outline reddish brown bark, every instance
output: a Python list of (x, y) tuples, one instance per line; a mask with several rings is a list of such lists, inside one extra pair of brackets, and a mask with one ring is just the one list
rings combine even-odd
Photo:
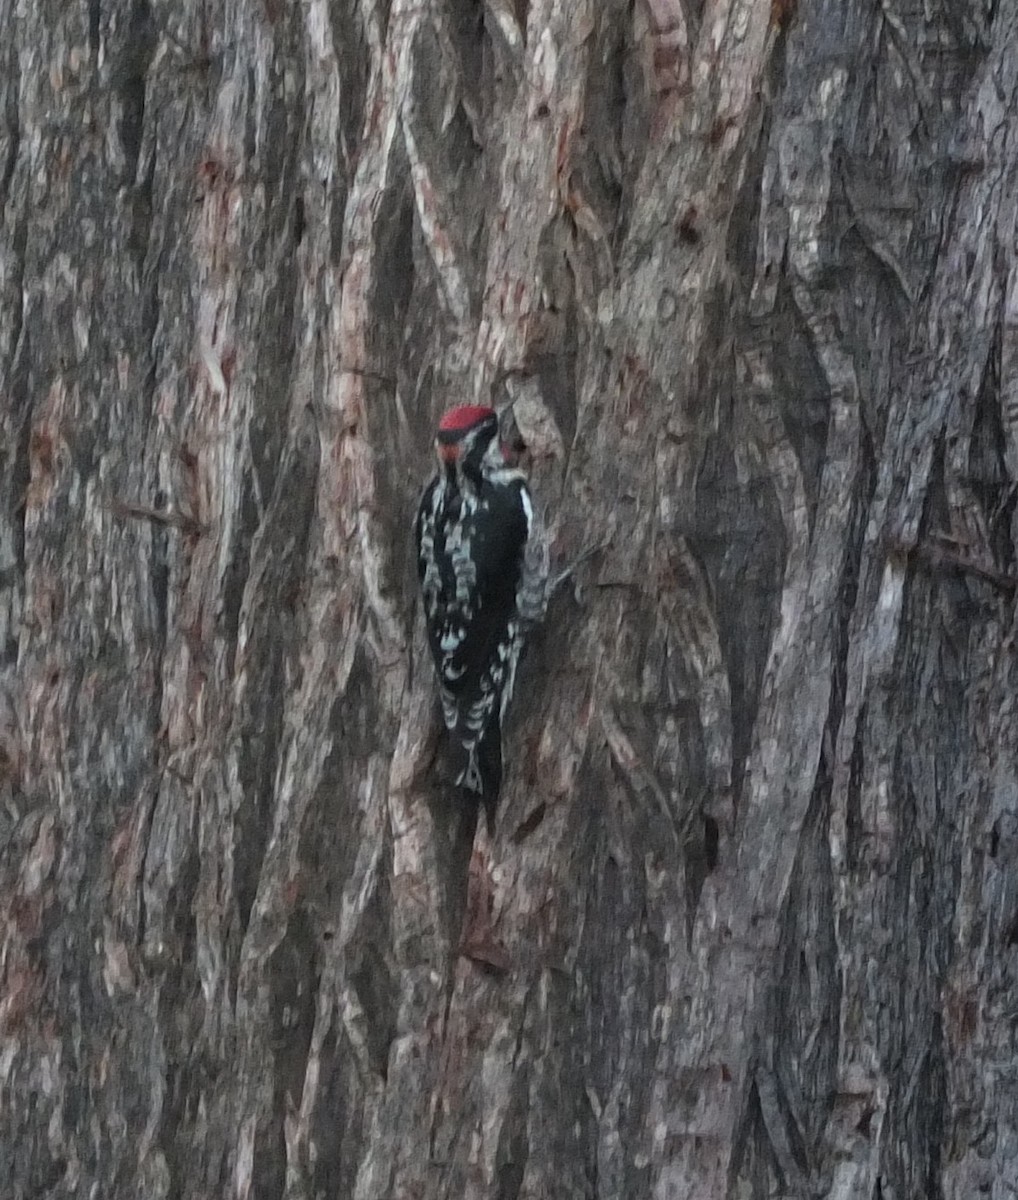
[[(898, 6), (890, 0), (569, 0), (312, 0), (299, 4), (0, 1), (0, 1172), (12, 1197), (561, 1198), (1004, 1196), (1018, 1184), (1018, 1122), (1013, 1025), (1018, 748), (1014, 717), (1015, 492), (1018, 487), (1018, 0)], [(530, 646), (507, 739), (507, 775), (484, 900), (505, 959), (493, 969), (459, 954), (471, 825), (442, 776), (432, 679), (418, 619), (409, 530), (437, 412), (462, 397), (513, 403), (559, 559), (606, 544)]]

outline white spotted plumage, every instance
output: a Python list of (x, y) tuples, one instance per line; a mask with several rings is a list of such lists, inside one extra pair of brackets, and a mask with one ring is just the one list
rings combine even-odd
[(444, 721), (463, 758), (457, 781), (486, 800), (490, 816), (501, 778), (501, 727), (513, 693), (517, 666), (527, 630), (544, 613), (548, 560), (547, 546), (535, 516), (524, 473), (506, 464), (498, 440), (497, 418), (491, 409), (465, 408), (448, 413), (439, 429), (438, 446), (442, 467), (424, 492), (417, 519), (418, 566), (429, 641), (438, 676)]

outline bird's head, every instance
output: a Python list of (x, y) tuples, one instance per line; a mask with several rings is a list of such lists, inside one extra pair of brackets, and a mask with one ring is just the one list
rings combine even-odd
[(435, 444), (439, 460), (446, 469), (467, 468), (481, 470), (483, 466), (497, 467), (504, 464), (499, 438), (499, 422), (495, 410), (487, 406), (468, 405), (454, 408), (445, 413), (439, 423)]

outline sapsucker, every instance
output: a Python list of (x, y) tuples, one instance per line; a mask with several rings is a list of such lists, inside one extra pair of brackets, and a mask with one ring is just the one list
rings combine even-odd
[(493, 408), (463, 405), (444, 414), (434, 440), (440, 469), (423, 493), (416, 521), (418, 567), (429, 644), (437, 672), (444, 719), (457, 760), (457, 782), (484, 801), (490, 829), (502, 776), (502, 724), (512, 695), (517, 666), (527, 631), (544, 616), (548, 575), (548, 545), (535, 515), (524, 472), (507, 463), (500, 440), (498, 418)]

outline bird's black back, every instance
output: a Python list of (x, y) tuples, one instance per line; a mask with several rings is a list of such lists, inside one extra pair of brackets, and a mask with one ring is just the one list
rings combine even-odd
[(459, 701), (470, 702), (497, 657), (499, 644), (514, 618), (523, 564), (523, 554), (530, 528), (524, 481), (518, 477), (495, 483), (480, 475), (472, 489), (461, 491), (452, 472), (437, 476), (426, 489), (420, 505), (416, 527), (419, 578), (423, 589), (429, 643), (443, 687)]

